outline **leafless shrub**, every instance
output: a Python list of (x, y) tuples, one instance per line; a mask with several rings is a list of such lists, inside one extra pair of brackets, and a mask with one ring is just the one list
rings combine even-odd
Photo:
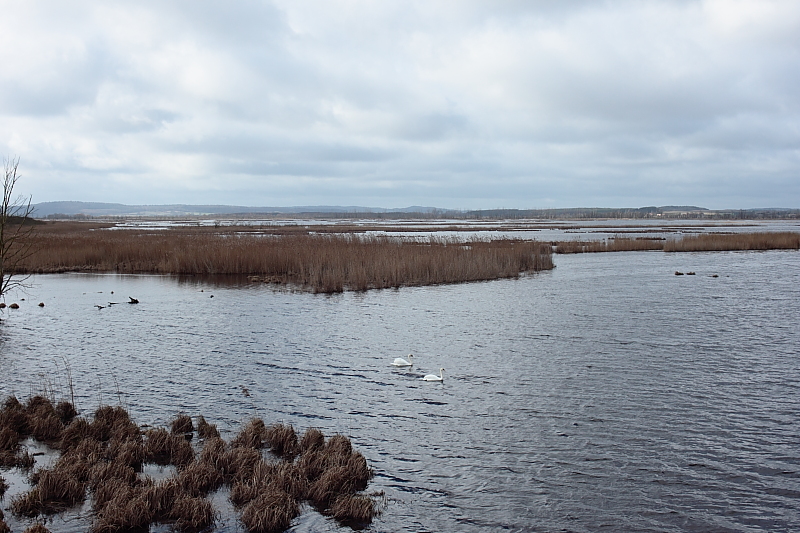
[(291, 496), (280, 490), (270, 490), (253, 500), (244, 508), (241, 518), (241, 522), (250, 533), (277, 533), (288, 529), (292, 521), (299, 513), (299, 507), (297, 503)]

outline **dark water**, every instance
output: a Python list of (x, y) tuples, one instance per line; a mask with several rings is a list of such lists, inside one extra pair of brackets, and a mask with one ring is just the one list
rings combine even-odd
[[(0, 332), (0, 394), (25, 397), (46, 387), (66, 391), (65, 359), (72, 371), (79, 407), (92, 411), (100, 402), (125, 404), (138, 423), (165, 424), (177, 411), (203, 415), (230, 435), (247, 416), (348, 434), (378, 473), (369, 490), (385, 490), (389, 503), (373, 531), (798, 531), (800, 518), (800, 254), (793, 252), (672, 254), (642, 253), (556, 256), (557, 269), (518, 280), (325, 296), (276, 291), (262, 285), (218, 286), (203, 280), (178, 281), (164, 277), (62, 275), (37, 277), (19, 311), (4, 310)], [(308, 510), (296, 521), (293, 531), (337, 531), (336, 524)], [(393, 369), (390, 361), (413, 352), (416, 365), (411, 371)], [(445, 383), (423, 382), (421, 376), (445, 367)], [(86, 530), (85, 517), (59, 522), (63, 529)], [(138, 297), (140, 305), (119, 304), (99, 310), (92, 305), (126, 301), (128, 296)], [(227, 517), (219, 530), (237, 531), (236, 520)], [(674, 276), (674, 270), (697, 272), (695, 276)]]

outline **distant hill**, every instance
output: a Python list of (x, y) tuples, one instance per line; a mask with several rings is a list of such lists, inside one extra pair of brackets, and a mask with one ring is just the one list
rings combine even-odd
[(46, 202), (35, 204), (33, 214), (37, 218), (53, 217), (57, 215), (73, 216), (80, 215), (99, 217), (112, 216), (165, 216), (169, 217), (215, 215), (272, 214), (270, 215), (316, 213), (341, 214), (348, 213), (429, 213), (437, 211), (437, 208), (414, 206), (405, 208), (389, 209), (354, 206), (305, 206), (283, 207), (256, 207), (248, 206), (172, 204), (166, 205), (131, 205), (116, 203), (82, 202), (77, 201), (60, 201), (56, 202)]
[(591, 208), (517, 209), (454, 210), (419, 206), (392, 209), (356, 206), (319, 206), (263, 207), (216, 205), (193, 205), (181, 204), (159, 205), (130, 205), (115, 203), (65, 201), (61, 202), (45, 202), (34, 205), (33, 216), (37, 218), (146, 217), (193, 217), (284, 216), (318, 218), (328, 217), (345, 218), (409, 218), (414, 217), (468, 219), (480, 218), (501, 219), (549, 219), (553, 220), (582, 219), (637, 219), (652, 218), (675, 219), (800, 219), (800, 209), (769, 208), (757, 209), (713, 210), (696, 206), (651, 206), (635, 208)]

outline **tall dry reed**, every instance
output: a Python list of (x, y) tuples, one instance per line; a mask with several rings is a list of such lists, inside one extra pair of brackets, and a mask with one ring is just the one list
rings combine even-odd
[(705, 234), (690, 236), (679, 239), (667, 241), (664, 246), (664, 251), (673, 252), (702, 251), (771, 250), (780, 249), (791, 249), (796, 250), (800, 249), (800, 233), (790, 232), (760, 232), (758, 233), (716, 234)]
[(224, 235), (201, 232), (194, 234), (171, 230), (157, 233), (141, 231), (75, 231), (66, 233), (50, 230), (49, 224), (32, 235), (35, 253), (19, 266), (20, 272), (37, 273), (76, 271), (111, 271), (125, 273), (230, 274), (256, 276), (264, 280), (295, 284), (317, 292), (339, 292), (346, 289), (357, 290), (463, 282), (516, 277), (522, 273), (553, 268), (550, 246), (528, 241), (508, 240), (463, 242), (449, 239), (433, 238), (425, 242), (378, 236), (332, 235), (297, 235), (273, 236), (228, 233)]

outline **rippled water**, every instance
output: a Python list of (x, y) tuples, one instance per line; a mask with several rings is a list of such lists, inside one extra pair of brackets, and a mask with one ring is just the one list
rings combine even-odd
[[(217, 285), (207, 280), (177, 280), (171, 277), (62, 275), (36, 277), (19, 310), (4, 310), (0, 327), (0, 394), (25, 397), (46, 385), (65, 391), (65, 359), (72, 370), (79, 409), (121, 401), (139, 423), (164, 424), (178, 411), (203, 415), (230, 435), (247, 416), (348, 434), (378, 473), (369, 488), (387, 492), (387, 510), (372, 526), (373, 531), (793, 531), (800, 525), (800, 256), (794, 252), (666, 254), (631, 253), (556, 256), (557, 269), (516, 280), (326, 296), (275, 290), (259, 284)], [(308, 510), (295, 522), (294, 531), (336, 531), (336, 524)], [(410, 370), (393, 369), (390, 361), (413, 352), (416, 366)], [(445, 383), (423, 382), (421, 375), (445, 367)], [(219, 530), (237, 531), (235, 520), (224, 520)], [(675, 270), (696, 272), (696, 276), (674, 276)], [(129, 295), (142, 301), (137, 306), (124, 303)], [(121, 303), (98, 311), (93, 304)], [(86, 526), (79, 520), (70, 525), (77, 531)]]

